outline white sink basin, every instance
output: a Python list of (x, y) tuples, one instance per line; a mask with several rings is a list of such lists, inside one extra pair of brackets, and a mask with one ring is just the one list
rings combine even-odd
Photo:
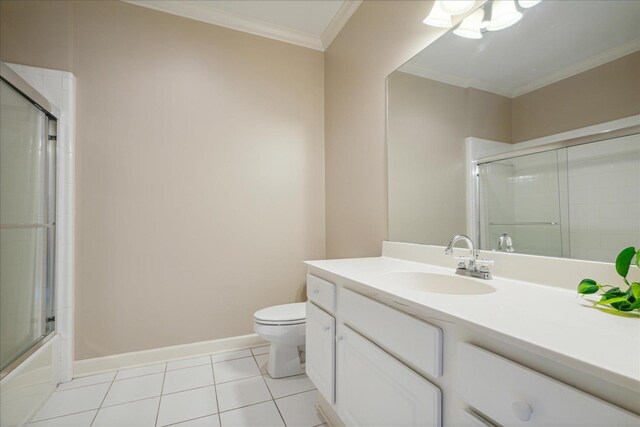
[(481, 280), (453, 274), (449, 275), (435, 273), (421, 272), (394, 272), (385, 274), (380, 277), (380, 282), (387, 285), (411, 290), (443, 294), (462, 295), (473, 295), (493, 293), (497, 290)]

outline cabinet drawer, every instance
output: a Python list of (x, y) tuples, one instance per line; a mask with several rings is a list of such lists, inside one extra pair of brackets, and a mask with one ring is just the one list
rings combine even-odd
[(342, 327), (337, 338), (338, 358), (337, 398), (339, 415), (347, 426), (397, 427), (404, 426), (436, 427), (441, 425), (441, 393), (440, 389), (348, 327)]
[(511, 426), (640, 426), (640, 418), (624, 410), (541, 374), (482, 349), (466, 343), (458, 343), (458, 366), (457, 386), (459, 394), (468, 404), (498, 423)]
[(473, 427), (496, 427), (491, 423), (470, 411), (464, 410), (462, 413), (463, 418), (468, 426)]
[(311, 274), (307, 274), (307, 296), (309, 300), (331, 313), (335, 313), (336, 286), (332, 283)]
[(434, 377), (440, 377), (442, 373), (442, 333), (441, 329), (383, 304), (344, 288), (340, 292), (341, 312), (343, 316), (344, 322), (395, 356), (418, 370)]

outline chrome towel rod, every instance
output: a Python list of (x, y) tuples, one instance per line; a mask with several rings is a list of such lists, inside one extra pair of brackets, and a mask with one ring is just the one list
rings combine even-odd
[(519, 225), (560, 225), (560, 223), (556, 222), (516, 222), (512, 223), (489, 223), (490, 226), (498, 226), (498, 225), (502, 226)]
[(49, 228), (54, 227), (55, 223), (48, 224), (44, 223), (32, 223), (28, 224), (0, 224), (0, 229), (9, 229), (30, 228)]

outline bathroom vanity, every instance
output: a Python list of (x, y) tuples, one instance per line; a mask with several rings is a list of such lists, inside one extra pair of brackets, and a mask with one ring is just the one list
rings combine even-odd
[[(562, 287), (572, 274), (610, 275), (610, 264), (482, 252), (496, 262), (493, 280), (481, 280), (455, 275), (455, 260), (445, 256), (444, 247), (384, 242), (382, 257), (307, 262), (307, 374), (319, 390), (319, 407), (333, 424), (352, 426), (489, 426), (496, 425), (559, 426), (638, 426), (640, 409), (640, 319), (614, 316), (591, 307), (590, 302), (576, 298), (575, 281)], [(528, 271), (542, 283), (524, 282), (518, 276)], [(546, 271), (535, 269), (546, 262)]]

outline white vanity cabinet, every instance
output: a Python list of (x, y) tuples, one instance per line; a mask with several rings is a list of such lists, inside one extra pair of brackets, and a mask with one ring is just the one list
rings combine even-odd
[(335, 322), (335, 318), (322, 310), (310, 302), (306, 302), (306, 372), (308, 376), (326, 400), (331, 403), (335, 403)]
[(333, 283), (311, 274), (307, 274), (307, 293), (308, 301), (306, 305), (306, 362), (305, 369), (308, 376), (325, 399), (332, 404), (335, 402), (335, 342), (336, 322), (334, 316), (336, 297), (336, 285)]
[(347, 326), (341, 326), (337, 336), (337, 396), (342, 420), (348, 426), (441, 426), (441, 393), (437, 387), (405, 365)]
[[(548, 263), (552, 271), (540, 273), (545, 282), (539, 285), (498, 276), (486, 281), (457, 277), (453, 269), (445, 270), (438, 264), (443, 257), (441, 247), (425, 247), (391, 242), (383, 246), (383, 257), (372, 258), (308, 261), (309, 295), (307, 354), (309, 376), (319, 389), (317, 405), (333, 425), (390, 427), (405, 426), (485, 427), (505, 426), (586, 427), (640, 427), (640, 370), (638, 341), (628, 338), (638, 336), (638, 322), (603, 313), (576, 298), (574, 290), (565, 289), (555, 275), (565, 269), (580, 278), (584, 268), (593, 268), (593, 276), (606, 276), (604, 266), (563, 261), (560, 266), (538, 257), (513, 257), (513, 271), (536, 271)], [(469, 293), (457, 291), (470, 282), (494, 289), (490, 294), (474, 293), (477, 286), (468, 287)], [(531, 306), (516, 306), (513, 301), (531, 301)], [(593, 330), (598, 334), (598, 346), (592, 343)], [(435, 289), (440, 280), (450, 288)], [(433, 259), (435, 264), (416, 262)], [(335, 333), (335, 342), (327, 337)]]
[(306, 372), (322, 396), (339, 415), (347, 426), (441, 426), (441, 390), (426, 378), (442, 375), (442, 331), (436, 327), (384, 304), (332, 283), (314, 274), (307, 274)]

